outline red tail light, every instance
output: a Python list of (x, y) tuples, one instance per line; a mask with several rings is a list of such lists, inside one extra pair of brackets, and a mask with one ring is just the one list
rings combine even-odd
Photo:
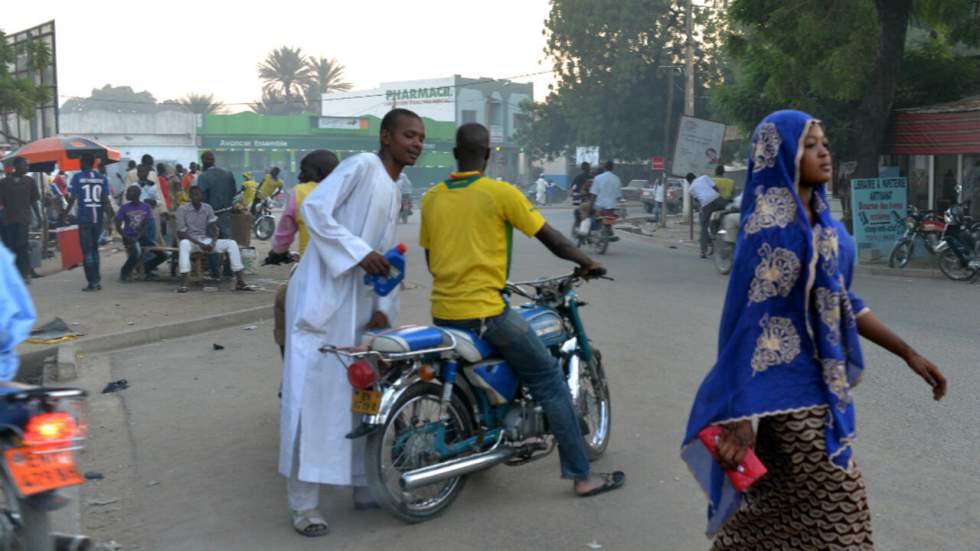
[(69, 441), (78, 435), (79, 429), (74, 419), (70, 414), (62, 412), (39, 414), (30, 419), (24, 433), (24, 443), (29, 446), (49, 444)]
[(365, 360), (357, 360), (350, 365), (347, 370), (347, 376), (350, 383), (355, 389), (362, 390), (370, 389), (378, 380), (378, 373), (374, 366), (369, 362)]

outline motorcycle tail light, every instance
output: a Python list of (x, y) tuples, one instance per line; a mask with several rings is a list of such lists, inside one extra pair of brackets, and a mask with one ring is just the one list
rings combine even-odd
[(377, 381), (379, 376), (378, 372), (372, 363), (366, 360), (356, 360), (347, 368), (347, 374), (348, 380), (352, 387), (359, 390), (369, 390)]
[(26, 427), (23, 438), (25, 445), (31, 446), (69, 442), (73, 439), (80, 436), (80, 430), (72, 415), (66, 412), (56, 412), (37, 415), (31, 418)]

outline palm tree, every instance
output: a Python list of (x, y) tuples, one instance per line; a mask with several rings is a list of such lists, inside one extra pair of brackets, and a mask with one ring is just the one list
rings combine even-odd
[(263, 100), (266, 94), (282, 96), (282, 100), (287, 103), (292, 103), (298, 100), (301, 106), (304, 99), (304, 93), (310, 77), (309, 68), (300, 48), (292, 48), (284, 46), (270, 52), (264, 61), (257, 65), (259, 76), (263, 83)]
[(352, 88), (352, 84), (342, 80), (345, 67), (337, 62), (336, 58), (312, 57), (307, 58), (308, 80), (306, 87), (306, 95), (308, 108), (312, 111), (314, 107), (320, 106), (322, 94), (348, 91)]
[(176, 102), (192, 113), (201, 114), (220, 114), (225, 111), (225, 107), (224, 103), (216, 99), (213, 94), (190, 93), (179, 99)]
[(274, 90), (263, 90), (262, 97), (258, 102), (253, 103), (249, 106), (253, 112), (263, 115), (290, 115), (302, 113), (305, 109), (305, 105), (294, 98), (288, 101), (285, 96)]

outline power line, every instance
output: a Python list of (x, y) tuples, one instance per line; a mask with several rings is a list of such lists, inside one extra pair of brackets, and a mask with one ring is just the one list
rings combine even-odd
[[(172, 105), (183, 105), (178, 102), (168, 103), (164, 102), (152, 103), (148, 101), (118, 100), (64, 95), (58, 96), (70, 100), (74, 99), (86, 102), (99, 102), (117, 104), (126, 104), (150, 106)], [(489, 78), (447, 86), (456, 89), (496, 82), (502, 80), (511, 80), (555, 73), (555, 70), (547, 70), (499, 78)], [(306, 104), (306, 100), (298, 96), (295, 100), (287, 101), (268, 101), (258, 100), (238, 102), (220, 102), (225, 106), (248, 106), (265, 104), (272, 105)], [(385, 93), (377, 93), (338, 97), (328, 97), (317, 100), (323, 102), (384, 97)], [(170, 102), (174, 100), (166, 100)]]

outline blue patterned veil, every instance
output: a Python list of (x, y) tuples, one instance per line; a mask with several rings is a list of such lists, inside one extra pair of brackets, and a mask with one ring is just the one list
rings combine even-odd
[(740, 229), (721, 321), (717, 361), (701, 385), (692, 408), (681, 454), (709, 499), (707, 535), (712, 536), (737, 509), (742, 498), (698, 438), (698, 432), (712, 425), (829, 405), (825, 434), (827, 454), (836, 467), (849, 470), (855, 429), (855, 413), (849, 390), (858, 382), (863, 368), (855, 313), (864, 311), (864, 303), (849, 290), (855, 257), (855, 244), (842, 225), (831, 217), (823, 184), (813, 190), (812, 202), (816, 218), (811, 226), (798, 194), (800, 165), (804, 150), (804, 138), (817, 120), (803, 112), (786, 110), (770, 114), (755, 128), (742, 202)]

